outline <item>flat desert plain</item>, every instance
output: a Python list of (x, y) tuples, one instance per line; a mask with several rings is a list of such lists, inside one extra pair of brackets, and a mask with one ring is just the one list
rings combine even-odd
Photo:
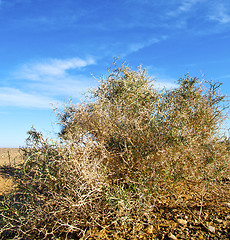
[(4, 173), (5, 172), (1, 170), (4, 169), (4, 166), (11, 166), (15, 167), (16, 166), (22, 162), (20, 153), (18, 148), (0, 148), (0, 195), (2, 195), (10, 192), (10, 191), (13, 187), (14, 186), (13, 179), (12, 177)]

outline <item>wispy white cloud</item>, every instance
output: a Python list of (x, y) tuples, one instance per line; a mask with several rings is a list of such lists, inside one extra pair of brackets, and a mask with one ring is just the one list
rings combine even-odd
[(193, 6), (199, 2), (201, 2), (201, 0), (185, 0), (180, 6), (178, 10), (180, 11), (178, 12), (186, 12), (190, 10)]
[(79, 70), (79, 69), (95, 63), (95, 59), (91, 58), (85, 60), (78, 58), (72, 58), (70, 59), (64, 59), (66, 60), (60, 59), (49, 59), (40, 63), (24, 64), (21, 70), (17, 74), (23, 78), (31, 80), (43, 81), (47, 81), (47, 78), (54, 77), (61, 77), (66, 76), (68, 70), (72, 70), (76, 69)]
[(152, 38), (148, 40), (146, 40), (141, 42), (131, 43), (127, 46), (127, 50), (124, 51), (121, 55), (121, 57), (125, 57), (130, 54), (136, 52), (138, 52), (140, 50), (150, 46), (159, 42), (163, 41), (167, 39), (167, 36), (164, 36), (156, 38)]
[(211, 21), (212, 20), (216, 21), (223, 24), (225, 24), (230, 23), (230, 8), (229, 8), (222, 3), (220, 4), (218, 4), (214, 7), (216, 8), (212, 10), (212, 12), (209, 17)]
[(36, 26), (36, 31), (43, 32), (52, 31), (56, 29), (60, 29), (72, 27), (76, 27), (78, 20), (81, 16), (72, 13), (68, 15), (67, 16), (64, 12), (61, 16), (49, 15), (42, 15), (31, 17), (24, 17), (20, 19), (14, 18), (10, 20), (11, 24), (11, 28), (25, 29), (26, 28), (33, 28), (33, 30)]
[[(81, 73), (81, 69), (90, 65), (95, 64), (95, 59), (91, 58), (86, 59), (86, 60), (78, 58), (73, 58), (69, 59), (51, 59), (37, 63), (24, 64), (15, 74), (15, 78), (23, 80), (27, 80), (27, 88), (35, 90), (36, 89), (46, 94), (54, 96), (64, 96), (69, 97), (73, 95), (78, 96), (80, 92), (84, 91), (89, 83), (89, 77)], [(72, 70), (75, 73), (71, 73)]]
[(36, 94), (31, 93), (27, 93), (22, 91), (18, 89), (12, 88), (0, 87), (0, 106), (13, 106), (31, 108), (40, 108), (47, 109), (51, 107), (51, 105), (50, 104), (55, 102), (55, 99), (54, 99)]
[(199, 4), (200, 4), (198, 9), (200, 10), (203, 9), (203, 16), (207, 16), (209, 20), (214, 20), (220, 23), (229, 23), (230, 21), (230, 9), (229, 2), (222, 0), (215, 1), (199, 0), (185, 0), (181, 2), (181, 4), (175, 10), (168, 12), (168, 15), (175, 16), (177, 16), (183, 13), (187, 13), (191, 11)]
[(170, 82), (166, 80), (157, 80), (154, 84), (155, 87), (159, 89), (163, 89), (164, 88), (168, 90), (171, 89), (177, 88), (178, 86), (177, 84)]
[(179, 7), (175, 8), (175, 9), (168, 12), (168, 15), (171, 16), (177, 16), (183, 13), (185, 13), (191, 10), (197, 3), (202, 2), (202, 0), (184, 0), (180, 3)]
[(95, 59), (91, 58), (84, 59), (78, 58), (72, 58), (68, 59), (50, 59), (34, 63), (23, 64), (13, 75), (14, 82), (19, 82), (21, 83), (18, 88), (12, 87), (0, 87), (0, 106), (18, 106), (23, 107), (46, 108), (50, 108), (50, 103), (54, 103), (58, 101), (58, 99), (67, 99), (71, 97), (78, 98), (80, 97), (82, 92), (87, 90), (90, 85), (89, 80), (90, 76), (84, 75), (83, 68), (95, 63)]
[(59, 97), (70, 98), (68, 97), (80, 98), (83, 92), (87, 91), (89, 87), (92, 87), (91, 83), (92, 79), (92, 77), (91, 76), (79, 75), (71, 75), (65, 74), (67, 75), (59, 76), (44, 76), (45, 78), (40, 81), (32, 81), (27, 84), (27, 88), (32, 89), (36, 89), (43, 93), (43, 94), (55, 97)]
[(177, 80), (169, 75), (168, 74), (164, 68), (158, 67), (152, 65), (148, 65), (146, 69), (147, 69), (148, 75), (151, 76), (152, 81), (153, 79), (153, 84), (155, 88), (159, 89), (163, 89), (164, 88), (168, 90), (171, 89), (176, 88), (180, 85), (178, 85), (175, 80)]
[(226, 75), (220, 76), (215, 80), (229, 79), (230, 81), (230, 74)]
[(136, 43), (130, 45), (129, 47), (129, 51), (131, 52), (135, 52), (140, 50), (151, 45), (159, 42), (166, 39), (168, 37), (164, 36), (160, 38), (153, 38), (147, 41)]
[(226, 31), (229, 27), (230, 19), (230, 2), (225, 0), (176, 0), (172, 2), (174, 3), (169, 3), (161, 19), (162, 27), (168, 28), (168, 36), (170, 37), (172, 33), (176, 30), (180, 31), (184, 30), (188, 33), (190, 33), (194, 36), (203, 35), (214, 35), (214, 34)]

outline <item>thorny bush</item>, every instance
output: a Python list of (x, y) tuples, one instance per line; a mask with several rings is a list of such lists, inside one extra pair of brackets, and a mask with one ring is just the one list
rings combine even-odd
[(151, 210), (161, 196), (169, 195), (177, 201), (175, 186), (181, 182), (188, 184), (192, 182), (206, 189), (213, 197), (216, 193), (211, 190), (214, 184), (219, 183), (225, 178), (229, 176), (229, 139), (223, 136), (221, 128), (226, 118), (225, 111), (227, 107), (226, 98), (218, 93), (221, 84), (190, 77), (186, 75), (177, 81), (178, 87), (170, 90), (165, 89), (160, 90), (155, 87), (154, 83), (144, 69), (140, 68), (136, 71), (131, 70), (127, 65), (115, 66), (107, 76), (102, 76), (96, 89), (91, 89), (86, 101), (77, 105), (71, 104), (65, 107), (63, 111), (57, 114), (62, 129), (59, 135), (61, 141), (51, 143), (34, 129), (30, 129), (26, 147), (22, 149), (24, 153), (24, 163), (18, 183), (18, 189), (1, 202), (0, 214), (0, 237), (30, 239), (34, 237), (53, 239), (57, 237), (76, 238), (87, 235), (92, 229), (125, 224), (134, 228), (139, 221), (151, 222)]

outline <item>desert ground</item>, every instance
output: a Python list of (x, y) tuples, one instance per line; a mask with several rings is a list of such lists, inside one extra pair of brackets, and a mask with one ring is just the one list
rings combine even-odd
[(0, 195), (6, 194), (10, 192), (14, 186), (13, 177), (8, 174), (4, 173), (4, 167), (8, 167), (10, 166), (15, 167), (21, 163), (22, 161), (19, 149), (17, 148), (0, 148)]

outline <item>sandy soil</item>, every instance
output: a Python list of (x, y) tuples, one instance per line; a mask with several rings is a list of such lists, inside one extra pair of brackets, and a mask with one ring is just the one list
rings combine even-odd
[[(15, 148), (0, 148), (0, 168), (7, 165), (8, 166), (15, 166), (21, 163), (22, 162), (20, 154), (19, 149)], [(0, 171), (0, 195), (8, 193), (14, 186), (13, 179), (12, 177), (7, 175)]]

